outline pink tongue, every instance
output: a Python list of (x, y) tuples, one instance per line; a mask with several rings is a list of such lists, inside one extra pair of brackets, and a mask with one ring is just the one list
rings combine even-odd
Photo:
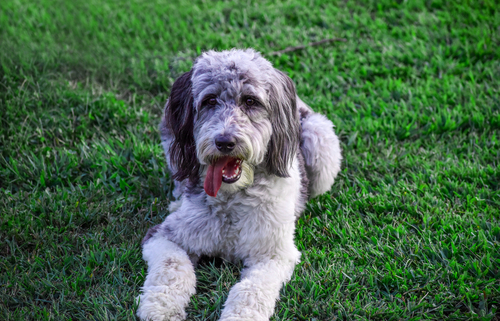
[(221, 186), (222, 182), (222, 171), (225, 166), (229, 162), (230, 158), (226, 156), (221, 158), (214, 164), (210, 164), (208, 168), (204, 184), (204, 188), (206, 193), (215, 198)]

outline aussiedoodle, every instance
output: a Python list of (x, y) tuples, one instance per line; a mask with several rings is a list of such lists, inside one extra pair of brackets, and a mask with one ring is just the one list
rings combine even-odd
[(282, 285), (290, 279), (300, 255), (294, 243), (295, 221), (303, 210), (308, 199), (328, 191), (341, 167), (341, 149), (331, 121), (321, 114), (315, 113), (298, 97), (292, 80), (253, 49), (203, 53), (195, 62), (191, 70), (177, 79), (173, 85), (160, 126), (161, 138), (169, 168), (175, 183), (174, 196), (178, 199), (170, 205), (170, 212), (165, 221), (149, 230), (142, 243), (143, 257), (148, 265), (147, 276), (140, 296), (137, 314), (142, 320), (185, 320), (185, 309), (195, 291), (196, 281), (194, 267), (201, 255), (221, 257), (233, 261), (241, 261), (244, 265), (240, 281), (230, 289), (220, 320), (270, 320)]

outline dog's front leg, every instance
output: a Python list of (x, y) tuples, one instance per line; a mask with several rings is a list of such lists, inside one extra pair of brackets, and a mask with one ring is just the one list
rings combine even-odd
[(279, 292), (283, 284), (289, 280), (293, 272), (294, 268), (300, 257), (300, 253), (294, 248), (295, 252), (291, 257), (285, 258), (275, 258), (255, 264), (245, 269), (242, 273), (241, 281), (232, 287), (227, 300), (220, 320), (223, 321), (260, 321), (269, 320), (274, 311), (275, 303), (279, 296)]
[(168, 239), (163, 233), (157, 232), (143, 244), (143, 258), (148, 264), (148, 270), (145, 282), (142, 288), (142, 294), (138, 297), (139, 301), (139, 306), (137, 313), (140, 319), (154, 321), (159, 320), (172, 321), (183, 320), (186, 318), (185, 307), (189, 304), (190, 296), (195, 293), (195, 287), (196, 279), (193, 265), (187, 253), (176, 244)]

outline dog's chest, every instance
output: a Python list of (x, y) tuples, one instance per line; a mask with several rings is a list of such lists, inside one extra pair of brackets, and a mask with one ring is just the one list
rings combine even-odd
[(267, 219), (262, 211), (268, 212), (264, 209), (269, 207), (267, 203), (253, 198), (246, 195), (234, 195), (226, 202), (215, 202), (210, 206), (211, 210), (211, 214), (221, 222), (220, 229), (221, 242), (217, 246), (221, 255), (236, 256), (235, 251), (240, 247), (242, 243), (249, 239), (257, 238), (264, 232), (263, 229), (267, 223)]
[(231, 259), (235, 258), (240, 259), (255, 256), (264, 251), (273, 251), (286, 238), (293, 238), (293, 233), (295, 217), (294, 212), (295, 203), (293, 197), (289, 198), (282, 195), (295, 196), (295, 188), (288, 185), (272, 184), (267, 183), (257, 184), (250, 188), (231, 195), (222, 195), (217, 199), (210, 199), (209, 204), (213, 217), (220, 221), (220, 241), (216, 246), (218, 254)]

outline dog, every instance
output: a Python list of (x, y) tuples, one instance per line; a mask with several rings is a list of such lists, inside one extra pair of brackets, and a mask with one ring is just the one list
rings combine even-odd
[(307, 200), (329, 190), (341, 168), (341, 149), (331, 121), (321, 114), (316, 113), (297, 96), (294, 82), (253, 49), (220, 51), (207, 51), (197, 58), (191, 70), (178, 78), (173, 84), (160, 125), (161, 139), (174, 186), (173, 194), (177, 200), (170, 205), (170, 213), (162, 224), (150, 228), (142, 242), (143, 259), (149, 264), (144, 285), (138, 299), (137, 315), (143, 320), (185, 320), (185, 309), (195, 291), (196, 281), (194, 267), (201, 256), (222, 257), (228, 260), (243, 262), (241, 280), (231, 288), (219, 320), (270, 320), (282, 285), (290, 280), (295, 266), (301, 256), (294, 243), (295, 221), (304, 210)]

